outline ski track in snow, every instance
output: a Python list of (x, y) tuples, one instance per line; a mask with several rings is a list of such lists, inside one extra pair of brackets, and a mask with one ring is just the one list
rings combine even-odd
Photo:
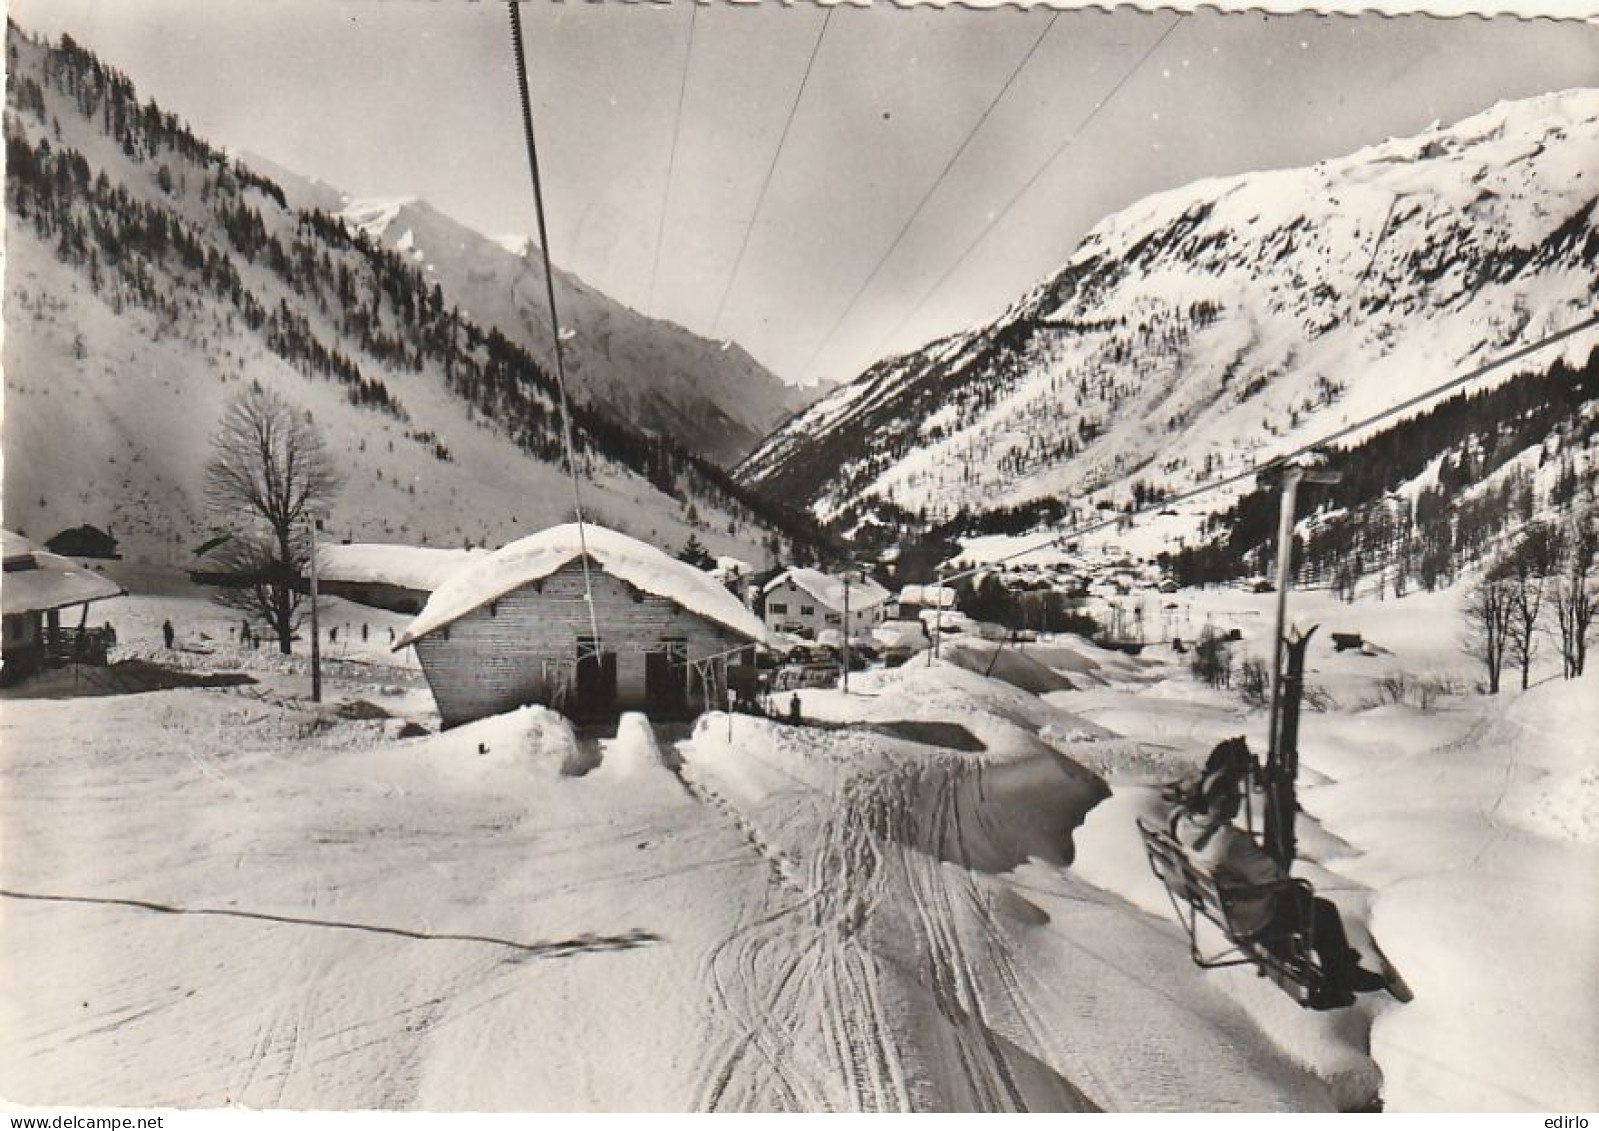
[[(1209, 1103), (1255, 1110), (1288, 1102), (1263, 1084), (1259, 1062), (1206, 1049), (1207, 1037), (1166, 1042), (1183, 998), (1160, 990), (1157, 970), (1129, 974), (1090, 948), (1073, 954), (1069, 980), (1057, 981), (1031, 963), (994, 905), (1000, 880), (976, 871), (966, 862), (995, 854), (980, 760), (928, 751), (839, 774), (821, 789), (771, 759), (759, 743), (736, 752), (786, 786), (756, 806), (733, 801), (691, 740), (679, 745), (690, 791), (736, 823), (752, 847), (772, 864), (766, 905), (746, 908), (739, 924), (709, 951), (701, 965), (705, 1026), (713, 1032), (697, 1070), (696, 1109), (836, 1111), (1184, 1109), (1202, 1078)], [(1079, 896), (1078, 903), (1102, 923), (1120, 912), (1107, 900)], [(815, 838), (790, 845), (794, 831), (815, 828)], [(814, 823), (794, 813), (821, 810)]]

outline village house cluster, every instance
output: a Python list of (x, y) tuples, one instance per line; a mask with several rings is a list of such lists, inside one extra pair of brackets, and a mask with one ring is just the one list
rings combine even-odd
[[(323, 544), (317, 555), (320, 594), (415, 618), (388, 642), (395, 650), (414, 648), (445, 728), (533, 703), (548, 706), (579, 720), (609, 719), (626, 710), (643, 710), (660, 719), (683, 718), (726, 707), (782, 713), (787, 705), (772, 698), (806, 687), (832, 687), (846, 672), (877, 664), (894, 666), (956, 634), (1025, 641), (1068, 622), (1076, 632), (1098, 624), (1080, 612), (1091, 604), (1101, 612), (1105, 638), (1131, 640), (1162, 629), (1158, 616), (1146, 626), (1140, 601), (1177, 588), (1155, 562), (1136, 562), (1114, 547), (1006, 567), (974, 568), (953, 560), (939, 567), (952, 584), (906, 582), (906, 563), (891, 551), (867, 569), (779, 565), (763, 571), (730, 556), (706, 570), (629, 536), (592, 524), (565, 524), (519, 539), (497, 550), (368, 544)], [(5, 537), (5, 679), (20, 680), (52, 663), (104, 663), (113, 634), (88, 624), (89, 604), (123, 594), (119, 586), (93, 570), (8, 532)], [(61, 548), (79, 558), (115, 556), (115, 539), (87, 527), (62, 533)], [(217, 585), (201, 553), (190, 579)]]

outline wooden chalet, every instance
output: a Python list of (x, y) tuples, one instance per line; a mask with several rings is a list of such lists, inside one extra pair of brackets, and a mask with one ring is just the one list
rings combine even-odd
[[(753, 684), (754, 649), (768, 639), (761, 621), (707, 574), (633, 538), (590, 524), (565, 524), (513, 542), (450, 575), (395, 644), (396, 649), (414, 645), (446, 728), (529, 704), (544, 704), (577, 719), (606, 719), (628, 709), (643, 709), (656, 718), (681, 718), (727, 704), (727, 687)], [(585, 597), (592, 590), (593, 616)]]
[[(0, 531), (0, 544), (3, 548), (3, 574), (0, 578), (0, 623), (3, 627), (3, 652), (0, 656), (0, 682), (10, 685), (44, 668), (48, 663), (104, 662), (109, 635), (104, 630), (87, 628), (88, 605), (95, 601), (124, 595), (122, 588), (113, 581), (81, 567), (69, 559), (41, 549), (23, 537), (8, 531)], [(80, 609), (78, 626), (62, 626), (61, 613), (75, 608)]]

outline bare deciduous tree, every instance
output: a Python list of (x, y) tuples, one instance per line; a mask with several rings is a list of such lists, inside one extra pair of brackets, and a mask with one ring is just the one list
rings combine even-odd
[(1462, 647), (1467, 654), (1483, 663), (1488, 675), (1488, 694), (1498, 694), (1506, 656), (1512, 612), (1510, 584), (1489, 572), (1470, 590), (1462, 606), (1465, 628)]
[(1549, 588), (1549, 580), (1556, 571), (1561, 554), (1561, 540), (1557, 528), (1541, 522), (1531, 522), (1509, 555), (1497, 568), (1497, 575), (1508, 585), (1511, 612), (1507, 635), (1508, 658), (1519, 668), (1521, 686), (1524, 691), (1529, 686), (1531, 667), (1537, 648), (1540, 620)]
[[(289, 654), (300, 603), (297, 582), (308, 556), (307, 518), (330, 502), (341, 481), (310, 416), (255, 382), (225, 410), (205, 472), (205, 498), (211, 514), (230, 528), (231, 538), (216, 551), (212, 558), (237, 584), (220, 588), (215, 599), (223, 605), (258, 615), (272, 627), (282, 653)], [(241, 526), (246, 520), (258, 520), (254, 531)]]
[(1551, 581), (1549, 599), (1555, 611), (1555, 624), (1551, 633), (1560, 651), (1564, 677), (1568, 679), (1582, 675), (1585, 669), (1586, 647), (1594, 624), (1596, 603), (1595, 564), (1599, 554), (1599, 535), (1592, 512), (1585, 509), (1575, 515), (1562, 541), (1559, 567)]

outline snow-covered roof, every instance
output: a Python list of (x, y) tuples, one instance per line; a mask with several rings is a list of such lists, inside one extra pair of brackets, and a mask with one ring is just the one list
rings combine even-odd
[(907, 647), (920, 648), (928, 645), (929, 639), (926, 631), (921, 621), (901, 620), (889, 620), (872, 628), (872, 636), (881, 645), (889, 647)]
[(17, 562), (28, 558), (42, 548), (25, 537), (12, 531), (0, 529), (0, 549), (5, 563)]
[[(845, 603), (845, 581), (815, 569), (804, 567), (790, 567), (775, 577), (763, 588), (763, 595), (789, 581), (831, 609), (842, 611)], [(889, 592), (870, 578), (849, 582), (849, 601), (852, 611), (865, 609), (889, 600)]]
[(318, 557), (319, 579), (323, 581), (384, 583), (430, 593), (443, 585), (450, 576), (472, 562), (488, 557), (489, 550), (444, 549), (392, 544), (344, 544), (320, 547)]
[(9, 531), (0, 532), (0, 546), (3, 550), (5, 572), (0, 577), (0, 611), (7, 615), (54, 610), (124, 595), (122, 588), (108, 578), (79, 566), (70, 559), (39, 549), (26, 539)]
[(941, 604), (945, 608), (953, 608), (956, 603), (956, 592), (952, 587), (933, 585), (907, 585), (902, 588), (899, 599), (902, 604), (919, 606), (934, 607)]
[(770, 636), (761, 621), (708, 574), (645, 543), (615, 531), (589, 523), (583, 524), (581, 541), (577, 523), (556, 526), (510, 543), (461, 568), (434, 591), (425, 606), (396, 642), (395, 649), (402, 648), (526, 584), (545, 578), (581, 556), (584, 549), (601, 570), (646, 592), (669, 599), (680, 606), (752, 640), (766, 642)]

